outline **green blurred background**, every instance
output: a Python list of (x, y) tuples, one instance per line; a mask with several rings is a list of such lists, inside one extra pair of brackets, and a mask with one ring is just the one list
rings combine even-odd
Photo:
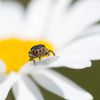
[[(100, 100), (100, 85), (99, 87), (100, 83), (100, 61), (94, 61), (92, 67), (90, 68), (88, 68), (80, 70), (74, 70), (62, 67), (63, 68), (54, 69), (58, 71), (67, 77), (68, 77), (76, 83), (92, 94), (94, 96), (94, 100)], [(47, 91), (40, 87), (41, 90), (45, 98), (45, 100), (63, 100), (63, 99)], [(31, 1), (29, 0), (11, 0), (14, 1), (19, 2), (26, 8), (28, 3)], [(11, 90), (7, 98), (7, 100), (14, 100), (14, 98)], [(72, 4), (74, 4), (76, 1), (77, 0), (73, 0)], [(2, 0), (6, 2), (7, 1), (9, 0)]]

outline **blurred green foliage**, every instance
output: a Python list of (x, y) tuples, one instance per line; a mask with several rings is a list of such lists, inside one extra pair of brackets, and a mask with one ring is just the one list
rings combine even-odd
[(12, 92), (12, 91), (11, 89), (8, 95), (6, 100), (15, 100), (14, 96)]
[(32, 0), (16, 0), (19, 2), (25, 7), (27, 7), (28, 3)]

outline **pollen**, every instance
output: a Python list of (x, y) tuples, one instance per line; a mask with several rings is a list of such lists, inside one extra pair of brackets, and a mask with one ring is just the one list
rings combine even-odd
[(23, 65), (29, 61), (29, 57), (28, 53), (31, 47), (35, 45), (42, 44), (44, 44), (48, 49), (53, 50), (54, 50), (53, 45), (50, 43), (44, 40), (39, 40), (41, 41), (36, 40), (32, 41), (33, 40), (24, 40), (12, 38), (10, 39), (8, 39), (0, 40), (0, 59), (3, 60), (6, 65), (7, 71), (8, 72), (15, 71), (19, 71)]

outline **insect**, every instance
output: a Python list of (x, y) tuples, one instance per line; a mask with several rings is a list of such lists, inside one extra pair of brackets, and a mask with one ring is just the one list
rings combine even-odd
[(29, 58), (30, 61), (33, 60), (35, 65), (36, 65), (35, 60), (35, 58), (39, 58), (40, 61), (41, 59), (41, 57), (48, 55), (46, 56), (50, 56), (50, 52), (51, 53), (55, 56), (55, 54), (51, 49), (50, 51), (47, 47), (46, 49), (46, 46), (42, 44), (39, 44), (34, 46), (30, 49), (29, 54), (30, 60)]

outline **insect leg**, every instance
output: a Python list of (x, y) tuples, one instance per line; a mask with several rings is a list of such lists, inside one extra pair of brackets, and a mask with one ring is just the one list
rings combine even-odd
[(50, 52), (47, 52), (47, 55), (50, 56)]
[(55, 57), (55, 53), (51, 50), (49, 50), (49, 54), (51, 52)]
[(35, 66), (36, 64), (36, 63), (34, 59), (33, 58), (34, 64)]
[(34, 61), (34, 65), (36, 65), (36, 63), (34, 59), (33, 60), (33, 56), (29, 50), (29, 57), (30, 57), (29, 61), (33, 61), (32, 60)]
[(39, 57), (39, 60), (41, 60), (41, 57)]
[(30, 57), (29, 61), (33, 60), (33, 58), (30, 51), (29, 52), (29, 57)]
[(33, 57), (29, 56), (30, 57), (29, 61), (33, 60)]
[(31, 58), (28, 60), (31, 61), (33, 59)]

